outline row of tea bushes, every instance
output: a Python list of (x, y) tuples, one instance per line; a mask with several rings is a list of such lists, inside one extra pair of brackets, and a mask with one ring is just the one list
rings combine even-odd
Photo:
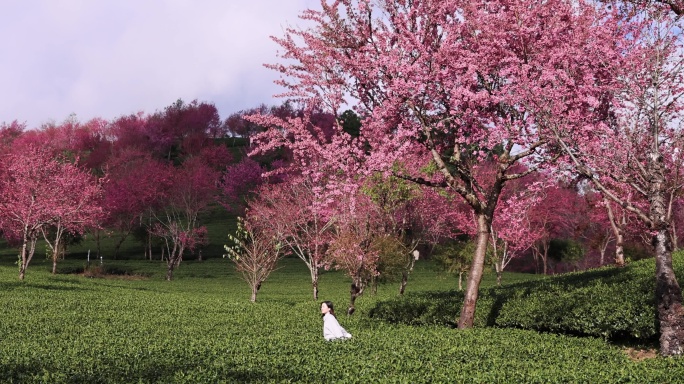
[[(482, 328), (460, 331), (440, 326), (413, 327), (370, 319), (367, 315), (377, 300), (372, 296), (363, 296), (353, 317), (339, 316), (341, 324), (354, 335), (352, 340), (341, 342), (324, 342), (318, 303), (310, 298), (306, 269), (284, 268), (276, 272), (257, 303), (251, 305), (243, 281), (222, 276), (207, 277), (216, 264), (207, 262), (192, 266), (194, 277), (179, 278), (175, 281), (101, 279), (49, 274), (36, 269), (29, 281), (17, 282), (14, 268), (0, 267), (0, 383), (176, 383), (267, 382), (338, 382), (361, 383), (384, 382), (465, 382), (484, 383), (507, 382), (677, 382), (684, 374), (684, 366), (679, 359), (654, 359), (634, 363), (624, 352), (600, 339), (575, 337), (515, 329)], [(328, 273), (321, 281), (325, 292), (341, 292), (324, 297), (341, 305), (347, 297), (348, 282), (342, 274)], [(434, 275), (414, 276), (417, 285), (433, 286)]]
[[(654, 272), (654, 259), (632, 263), (624, 268), (604, 268), (586, 272), (569, 274), (482, 290), (478, 303), (475, 326), (488, 326), (509, 327), (617, 339), (652, 340), (658, 336), (655, 310), (654, 291), (655, 287)], [(415, 325), (454, 325), (459, 315), (464, 293), (456, 291), (435, 291), (417, 293), (377, 303), (370, 311), (370, 316), (392, 323)], [(677, 253), (673, 258), (677, 276), (684, 276), (684, 253)]]
[[(5, 332), (15, 327), (3, 326), (0, 344), (0, 383), (130, 383), (318, 382), (372, 383), (377, 382), (461, 382), (484, 383), (507, 382), (544, 383), (555, 382), (676, 382), (684, 373), (684, 366), (678, 359), (654, 359), (634, 363), (623, 352), (599, 339), (574, 337), (511, 329), (486, 328), (458, 331), (443, 327), (411, 327), (344, 317), (339, 319), (354, 335), (353, 340), (338, 342), (322, 341), (319, 316), (301, 315), (310, 312), (311, 304), (299, 304), (288, 310), (256, 304), (223, 305), (216, 301), (203, 304), (179, 300), (174, 302), (175, 312), (164, 314), (171, 307), (154, 303), (160, 296), (143, 304), (150, 310), (136, 320), (124, 310), (119, 318), (114, 311), (91, 317), (83, 315), (80, 320), (90, 321), (90, 326), (69, 324), (74, 315), (68, 308), (88, 311), (87, 305), (69, 305), (55, 309), (51, 323), (35, 323), (30, 332), (9, 335)], [(143, 307), (126, 301), (123, 305), (139, 310)]]

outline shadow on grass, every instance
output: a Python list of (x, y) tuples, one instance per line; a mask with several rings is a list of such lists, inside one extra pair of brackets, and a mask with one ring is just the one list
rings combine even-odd
[[(287, 370), (264, 367), (252, 370), (243, 369), (226, 366), (204, 366), (196, 364), (186, 364), (175, 362), (148, 361), (143, 363), (137, 362), (123, 361), (111, 362), (103, 361), (96, 369), (90, 369), (76, 368), (68, 372), (64, 372), (63, 367), (53, 366), (49, 363), (34, 362), (19, 364), (6, 364), (0, 365), (0, 382), (42, 382), (63, 383), (148, 382), (183, 382), (204, 383), (227, 382), (252, 383), (271, 382), (300, 382), (303, 378), (291, 371)], [(141, 363), (142, 367), (133, 368)]]
[[(27, 281), (18, 281), (4, 282), (0, 282), (0, 291), (9, 291), (17, 289), (37, 289), (51, 291), (89, 291), (90, 289), (85, 288), (72, 285), (58, 284), (50, 284), (38, 283)], [(69, 284), (79, 283), (74, 281), (69, 281)], [(61, 280), (58, 282), (63, 283)]]
[[(650, 300), (653, 290), (654, 280), (652, 276), (653, 260), (644, 260), (623, 268), (609, 267), (583, 272), (552, 276), (541, 279), (482, 289), (479, 295), (474, 325), (478, 327), (503, 327), (529, 329), (541, 332), (563, 333), (568, 335), (600, 337), (618, 344), (651, 346), (658, 329)], [(463, 292), (454, 290), (412, 293), (393, 299), (378, 302), (369, 310), (369, 317), (392, 323), (398, 323), (416, 326), (435, 325), (453, 327), (459, 316), (464, 297)], [(621, 311), (631, 315), (622, 321), (616, 321), (614, 314)]]

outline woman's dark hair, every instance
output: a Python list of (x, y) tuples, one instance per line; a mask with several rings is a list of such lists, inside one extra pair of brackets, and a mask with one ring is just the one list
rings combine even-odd
[[(330, 301), (323, 301), (321, 304), (321, 305), (324, 304), (329, 308), (329, 313), (334, 316), (335, 315), (334, 310), (333, 303)], [(322, 316), (324, 316), (323, 314)]]

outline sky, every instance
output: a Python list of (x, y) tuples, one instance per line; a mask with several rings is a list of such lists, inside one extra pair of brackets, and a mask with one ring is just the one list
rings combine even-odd
[(303, 9), (320, 7), (320, 0), (0, 0), (0, 122), (20, 121), (32, 129), (51, 122), (60, 123), (74, 113), (82, 123), (97, 116), (108, 120), (138, 112), (153, 113), (164, 108), (179, 99), (215, 103), (223, 120), (232, 113), (264, 103), (271, 105), (281, 103), (272, 96), (283, 90), (272, 82), (280, 76), (277, 72), (263, 67), (263, 63), (276, 63), (279, 47), (268, 36), (283, 36), (285, 27), (305, 25), (297, 18)]

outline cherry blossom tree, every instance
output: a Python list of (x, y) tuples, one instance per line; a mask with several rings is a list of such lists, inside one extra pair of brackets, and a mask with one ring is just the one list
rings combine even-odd
[(53, 248), (53, 258), (58, 250), (58, 243), (64, 230), (81, 233), (87, 225), (96, 223), (101, 210), (97, 204), (99, 189), (93, 182), (90, 176), (68, 162), (53, 157), (49, 150), (29, 146), (5, 155), (2, 162), (2, 174), (0, 180), (0, 224), (5, 235), (20, 244), (19, 263), (19, 278), (23, 280), (28, 266), (34, 254), (36, 243), (40, 235), (52, 225), (60, 228), (50, 244)]
[(226, 146), (222, 145), (208, 145), (201, 148), (196, 156), (200, 158), (202, 162), (203, 162), (214, 169), (219, 171), (223, 171), (227, 165), (234, 163), (234, 158)]
[(142, 111), (134, 114), (122, 116), (112, 121), (106, 132), (108, 140), (111, 142), (113, 152), (116, 153), (124, 150), (137, 149), (141, 152), (149, 152), (152, 145), (149, 137), (146, 133), (146, 126), (148, 118)]
[(220, 182), (221, 194), (220, 203), (230, 212), (238, 214), (244, 214), (244, 210), (250, 197), (264, 181), (262, 174), (266, 171), (258, 162), (246, 156), (239, 162), (226, 167)]
[(610, 245), (615, 242), (614, 231), (609, 218), (607, 209), (604, 207), (605, 201), (601, 195), (593, 191), (585, 191), (584, 196), (588, 208), (589, 220), (589, 224), (587, 225), (584, 237), (589, 245), (590, 248), (598, 250), (600, 254), (599, 262), (599, 266), (605, 265), (606, 261), (606, 254)]
[(114, 249), (114, 258), (117, 257), (120, 247), (133, 230), (141, 226), (145, 220), (145, 216), (161, 207), (173, 182), (170, 168), (158, 160), (153, 158), (149, 152), (143, 152), (133, 147), (120, 150), (108, 160), (105, 166), (107, 176), (104, 186), (104, 205), (107, 215), (104, 224), (109, 228), (116, 231), (118, 239)]
[(581, 218), (577, 205), (581, 204), (580, 199), (575, 190), (561, 185), (554, 185), (541, 190), (536, 203), (527, 209), (530, 231), (536, 234), (537, 241), (532, 244), (533, 255), (535, 258), (536, 268), (539, 272), (538, 264), (540, 260), (542, 264), (541, 273), (547, 274), (549, 270), (549, 252), (551, 243), (554, 239), (571, 238), (575, 237), (575, 229), (577, 225), (577, 220)]
[(641, 8), (651, 6), (664, 6), (665, 9), (669, 9), (674, 15), (680, 16), (684, 14), (684, 3), (680, 0), (626, 0), (622, 3), (630, 4), (636, 7)]
[(615, 240), (615, 264), (620, 267), (625, 266), (625, 255), (624, 248), (627, 237), (636, 233), (642, 233), (646, 229), (643, 224), (638, 221), (629, 211), (624, 209), (611, 200), (604, 198), (603, 203), (605, 211), (608, 217), (608, 221), (613, 232), (613, 236)]
[(16, 139), (23, 135), (26, 125), (15, 120), (7, 124), (4, 122), (0, 124), (0, 150), (4, 153), (8, 152), (11, 149), (12, 145)]
[(214, 105), (195, 101), (188, 103), (179, 100), (163, 110), (150, 115), (139, 113), (118, 118), (109, 125), (107, 138), (111, 142), (112, 154), (106, 165), (111, 175), (107, 187), (107, 202), (111, 212), (109, 225), (117, 229), (121, 236), (119, 244), (136, 228), (145, 228), (147, 233), (146, 255), (152, 258), (152, 235), (158, 236), (165, 241), (162, 253), (166, 252), (166, 257), (176, 260), (169, 265), (168, 277), (172, 277), (172, 271), (177, 265), (183, 252), (200, 245), (206, 241), (205, 230), (197, 225), (197, 215), (215, 198), (219, 174), (233, 158), (226, 147), (214, 140), (225, 135), (223, 124)]
[(102, 207), (102, 185), (88, 173), (72, 164), (66, 163), (61, 165), (61, 172), (52, 179), (53, 188), (51, 192), (55, 194), (49, 214), (50, 218), (47, 225), (40, 227), (41, 233), (52, 253), (53, 268), (51, 273), (56, 274), (57, 261), (64, 246), (65, 234), (80, 235), (84, 233), (90, 228), (98, 227), (102, 221), (105, 213)]
[(227, 253), (223, 256), (228, 258), (235, 263), (236, 269), (251, 288), (251, 293), (250, 302), (256, 302), (257, 294), (262, 284), (276, 267), (277, 263), (283, 255), (281, 251), (281, 244), (278, 240), (277, 236), (266, 227), (262, 225), (252, 226), (248, 220), (238, 219), (238, 227), (235, 236), (229, 234), (228, 236), (232, 243), (224, 246)]
[[(396, 0), (366, 1), (341, 0), (322, 3), (322, 11), (306, 10), (301, 17), (314, 25), (309, 30), (288, 29), (284, 37), (275, 39), (283, 49), (283, 57), (291, 63), (271, 66), (285, 75), (280, 83), (288, 89), (283, 96), (338, 114), (347, 100), (352, 100), (364, 121), (354, 156), (340, 156), (331, 147), (325, 158), (338, 164), (341, 169), (349, 168), (350, 160), (367, 158), (364, 166), (374, 169), (388, 169), (399, 159), (413, 153), (433, 162), (432, 168), (442, 179), (437, 182), (430, 181), (424, 174), (404, 174), (398, 176), (424, 184), (442, 187), (464, 199), (476, 215), (478, 224), (477, 244), (459, 323), (460, 329), (472, 326), (491, 225), (501, 191), (506, 183), (533, 171), (547, 141), (539, 135), (537, 116), (524, 106), (529, 104), (525, 97), (541, 97), (559, 92), (566, 99), (589, 99), (601, 89), (602, 69), (593, 64), (612, 56), (616, 39), (624, 38), (608, 12), (588, 4), (560, 0), (550, 1), (478, 2), (455, 0), (400, 1)], [(575, 86), (557, 90), (545, 86), (547, 77), (557, 67), (565, 67)], [(493, 159), (498, 166), (491, 180), (479, 180), (474, 169), (485, 159)], [(590, 103), (575, 103), (568, 106), (579, 119), (594, 113)], [(290, 120), (271, 123), (289, 132), (301, 132), (302, 123)], [(528, 161), (528, 171), (521, 173), (513, 171), (514, 165)], [(307, 136), (294, 134), (297, 145), (308, 145)], [(532, 87), (539, 91), (534, 95), (521, 91)], [(336, 134), (328, 142), (344, 137)], [(336, 145), (350, 144), (339, 140)]]
[[(361, 191), (370, 198), (378, 212), (378, 219), (382, 221), (383, 230), (388, 235), (381, 243), (385, 251), (380, 253), (378, 273), (383, 277), (391, 277), (386, 275), (396, 273), (401, 275), (399, 290), (400, 295), (405, 292), (409, 277), (419, 256), (418, 245), (433, 245), (445, 239), (452, 238), (461, 232), (458, 228), (466, 219), (463, 211), (457, 208), (454, 200), (440, 194), (430, 187), (422, 186), (397, 177), (376, 172), (365, 179)], [(377, 284), (377, 278), (372, 282)]]
[[(509, 190), (501, 196), (503, 201), (498, 214), (492, 224), (490, 241), (492, 248), (492, 258), (497, 277), (497, 285), (501, 284), (503, 271), (513, 259), (533, 247), (543, 235), (543, 229), (534, 225), (532, 211), (539, 202), (544, 185), (532, 185), (528, 184), (516, 191)], [(507, 187), (513, 187), (510, 183)]]
[[(11, 143), (12, 151), (20, 151), (24, 148), (39, 147), (51, 153), (53, 157), (71, 162), (95, 176), (102, 178), (105, 172), (103, 167), (111, 152), (111, 144), (108, 140), (107, 133), (109, 126), (109, 122), (100, 118), (94, 118), (82, 124), (73, 114), (60, 123), (45, 123), (38, 128), (23, 132), (10, 129), (7, 144)], [(99, 238), (103, 223), (98, 223), (98, 225), (88, 226), (97, 239), (99, 255)], [(66, 243), (60, 243), (63, 254)], [(52, 228), (50, 237), (55, 230), (59, 233), (59, 229)], [(22, 134), (16, 135), (16, 131)], [(97, 216), (102, 219), (102, 215)]]
[(78, 165), (83, 166), (95, 173), (102, 175), (102, 166), (109, 156), (111, 151), (111, 144), (107, 137), (110, 123), (102, 118), (95, 118), (83, 123), (79, 121), (75, 115), (71, 115), (60, 124), (50, 123), (42, 125), (39, 129), (30, 131), (30, 134), (20, 139), (15, 145), (40, 145), (51, 150), (54, 154), (68, 158), (72, 162), (78, 160)]
[(295, 116), (297, 113), (290, 102), (287, 101), (278, 106), (269, 106), (262, 104), (254, 108), (239, 111), (230, 115), (224, 122), (226, 129), (231, 135), (248, 138), (264, 131), (268, 128), (252, 121), (244, 117), (252, 115), (271, 115), (283, 118)]
[[(416, 205), (412, 203), (418, 198), (420, 190), (419, 186), (393, 176), (384, 177), (382, 173), (377, 172), (366, 179), (362, 188), (362, 192), (367, 195), (378, 209), (379, 217), (384, 227), (384, 232), (388, 234), (386, 240), (381, 243), (381, 247), (378, 272), (380, 276), (393, 272), (392, 269), (397, 269), (401, 274), (400, 294), (404, 293), (408, 278), (414, 267), (416, 259), (412, 253), (421, 242), (420, 230), (422, 226), (419, 220), (424, 216), (415, 211)], [(373, 290), (377, 290), (377, 279), (373, 279)]]
[(343, 270), (352, 281), (350, 288), (350, 301), (347, 312), (348, 316), (355, 312), (355, 300), (362, 295), (374, 276), (378, 275), (377, 266), (379, 258), (379, 252), (378, 245), (389, 236), (384, 229), (377, 207), (373, 205), (369, 198), (359, 192), (356, 196), (349, 196), (340, 202), (336, 208), (335, 227), (333, 236), (330, 243), (329, 254), (335, 268)]
[(325, 259), (334, 223), (334, 214), (320, 199), (315, 192), (317, 186), (313, 184), (311, 179), (304, 176), (290, 178), (280, 184), (266, 184), (258, 190), (254, 199), (249, 202), (248, 215), (252, 224), (258, 222), (271, 227), (276, 236), (288, 249), (305, 263), (310, 273), (314, 300), (318, 299), (319, 290), (318, 285), (320, 268), (329, 267), (329, 262)]
[[(639, 218), (649, 229), (656, 258), (656, 286), (655, 291), (660, 332), (660, 353), (664, 355), (681, 355), (684, 351), (684, 312), (681, 289), (672, 267), (671, 215), (668, 209), (668, 178), (675, 179), (669, 172), (680, 167), (670, 165), (670, 161), (679, 161), (677, 144), (682, 134), (680, 118), (684, 88), (681, 53), (682, 45), (680, 20), (672, 15), (669, 9), (662, 9), (654, 6), (637, 16), (645, 22), (642, 29), (633, 31), (631, 44), (620, 67), (613, 69), (620, 74), (616, 95), (609, 114), (600, 122), (584, 126), (564, 125), (557, 120), (542, 125), (550, 131), (576, 171), (589, 179), (602, 194)], [(562, 110), (551, 108), (550, 102), (545, 108), (557, 117), (565, 114)], [(641, 201), (647, 202), (645, 207), (639, 205)], [(604, 156), (609, 150), (612, 156)]]
[(205, 211), (216, 198), (219, 173), (203, 162), (199, 157), (187, 159), (180, 168), (168, 167), (172, 182), (166, 195), (167, 199), (160, 211), (155, 213), (156, 222), (152, 229), (152, 234), (162, 238), (165, 243), (167, 262), (167, 280), (172, 280), (174, 269), (178, 267), (186, 250), (193, 250), (198, 246), (206, 244), (207, 238), (206, 228), (198, 224), (198, 217), (201, 212)]
[(675, 197), (671, 202), (669, 206), (671, 211), (672, 217), (672, 228), (673, 246), (673, 250), (676, 251), (680, 249), (681, 239), (681, 229), (684, 225), (684, 202), (682, 197)]
[(155, 113), (147, 118), (144, 125), (144, 133), (151, 147), (156, 154), (168, 161), (177, 162), (184, 157), (197, 154), (202, 148), (210, 144), (212, 138), (224, 136), (224, 128), (216, 107), (212, 104), (204, 102), (200, 103), (196, 100), (186, 103), (179, 99), (174, 103), (167, 107), (163, 111)]
[(225, 136), (225, 128), (215, 106), (210, 103), (194, 101), (188, 103), (178, 100), (161, 111), (158, 111), (150, 115), (140, 112), (134, 114), (122, 116), (111, 122), (105, 131), (105, 138), (111, 143), (112, 151), (116, 152), (126, 148), (135, 148), (141, 151), (150, 152), (155, 158), (173, 162), (176, 165), (180, 165), (186, 158), (198, 155), (207, 148), (216, 147), (215, 139)]
[[(583, 236), (589, 240), (591, 245), (598, 245), (601, 253), (600, 264), (603, 265), (605, 258), (605, 250), (610, 242), (615, 242), (614, 262), (619, 268), (626, 264), (625, 253), (625, 246), (628, 242), (637, 240), (648, 230), (642, 221), (637, 218), (635, 214), (625, 209), (596, 190), (590, 180), (583, 179), (581, 182), (589, 217), (588, 225), (592, 231)], [(631, 204), (643, 208), (647, 208), (648, 202), (638, 196), (632, 194), (627, 198)], [(608, 180), (604, 180), (604, 184), (615, 190), (622, 190), (621, 186)], [(620, 195), (627, 196), (621, 192)]]

